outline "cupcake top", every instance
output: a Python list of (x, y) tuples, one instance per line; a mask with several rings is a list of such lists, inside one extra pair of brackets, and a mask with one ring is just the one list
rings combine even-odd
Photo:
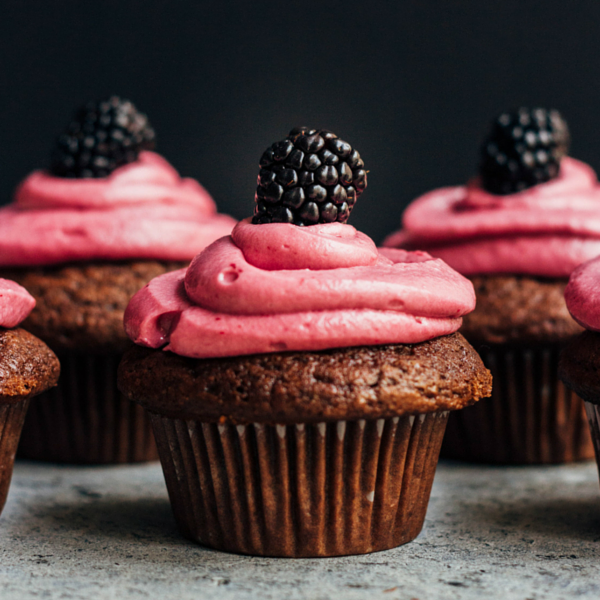
[[(26, 330), (17, 327), (30, 313), (35, 305), (35, 300), (24, 288), (12, 281), (0, 277), (0, 405), (12, 404), (39, 394), (56, 385), (60, 372), (59, 360), (46, 344)], [(2, 502), (0, 498), (0, 511)]]
[(14, 282), (9, 280), (0, 278), (0, 328), (11, 328), (15, 327), (25, 319), (33, 309), (35, 305), (35, 299), (28, 293), (26, 289)]
[(78, 112), (64, 135), (59, 138), (50, 171), (34, 171), (19, 185), (12, 203), (0, 209), (0, 266), (11, 267), (58, 264), (72, 261), (148, 259), (163, 260), (188, 260), (214, 240), (230, 232), (235, 222), (231, 217), (217, 214), (215, 204), (206, 190), (195, 180), (181, 177), (165, 159), (152, 151), (154, 134), (145, 117), (128, 101), (113, 97), (106, 101), (89, 105)]
[(565, 290), (565, 298), (568, 309), (574, 319), (582, 326), (587, 329), (595, 331), (600, 331), (600, 257), (583, 264), (576, 268), (571, 275), (569, 282)]
[(545, 277), (567, 277), (578, 264), (600, 254), (600, 187), (595, 173), (588, 165), (567, 156), (568, 129), (557, 111), (519, 109), (499, 116), (483, 146), (479, 176), (466, 185), (437, 189), (418, 198), (405, 211), (401, 230), (389, 236), (384, 243), (385, 248), (421, 248), (440, 258), (465, 275), (490, 274), (524, 274)]
[(375, 419), (461, 409), (491, 394), (491, 376), (476, 352), (459, 332), (414, 345), (358, 346), (332, 350), (270, 353), (222, 358), (218, 360), (197, 360), (133, 345), (125, 353), (119, 368), (119, 388), (130, 399), (139, 403), (152, 412), (180, 419), (196, 419), (204, 422), (263, 423), (277, 424), (316, 423), (339, 420)]
[[(475, 299), (472, 284), (444, 263), (423, 252), (388, 250), (385, 257), (379, 253), (372, 240), (345, 223), (352, 208), (348, 203), (348, 187), (352, 187), (353, 170), (338, 165), (355, 152), (332, 133), (301, 128), (292, 130), (288, 139), (295, 141), (278, 154), (270, 170), (276, 178), (264, 174), (265, 190), (275, 181), (296, 181), (289, 189), (299, 189), (286, 204), (285, 190), (270, 202), (261, 189), (257, 190), (255, 217), (238, 223), (230, 236), (219, 239), (194, 258), (189, 268), (157, 277), (133, 297), (125, 313), (125, 328), (130, 338), (140, 345), (168, 350), (183, 356), (199, 358), (222, 357), (296, 350), (315, 350), (366, 345), (417, 343), (454, 332), (461, 326), (461, 316), (474, 309)], [(334, 161), (336, 173), (314, 170), (316, 181), (303, 174), (302, 179), (284, 171), (303, 170), (312, 158), (292, 156), (293, 147), (314, 149), (319, 162)], [(367, 185), (362, 163), (356, 170), (362, 192)], [(311, 200), (315, 184), (323, 188), (321, 201)], [(344, 193), (335, 189), (345, 172)], [(264, 165), (259, 178), (259, 189), (262, 185)], [(298, 167), (286, 165), (291, 160), (298, 162)], [(330, 203), (336, 210), (324, 209)], [(313, 138), (322, 137), (323, 144)]]

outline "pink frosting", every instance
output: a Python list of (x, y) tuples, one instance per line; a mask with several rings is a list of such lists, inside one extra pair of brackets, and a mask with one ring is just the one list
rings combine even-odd
[(403, 229), (389, 236), (383, 243), (387, 247), (423, 248), (465, 275), (500, 273), (526, 274), (550, 277), (567, 277), (577, 265), (600, 254), (600, 188), (594, 171), (586, 164), (566, 156), (562, 161), (559, 175), (556, 179), (511, 195), (501, 196), (491, 194), (482, 189), (477, 179), (464, 186), (437, 189), (418, 198), (406, 210), (403, 217)]
[(155, 348), (162, 347), (181, 355), (199, 358), (220, 357), (289, 350), (314, 350), (359, 345), (420, 342), (457, 331), (461, 324), (461, 316), (474, 309), (475, 297), (471, 283), (445, 264), (423, 252), (389, 250), (386, 257), (378, 253), (372, 241), (349, 225), (329, 224), (301, 228), (287, 224), (252, 225), (247, 220), (238, 224), (230, 236), (218, 240), (198, 255), (187, 269), (157, 277), (133, 297), (125, 313), (125, 330), (136, 343)]
[(378, 260), (378, 251), (373, 241), (367, 236), (351, 227), (346, 227), (342, 224), (318, 225), (302, 228), (290, 225), (285, 226), (266, 224), (267, 230), (246, 225), (237, 226), (232, 233), (233, 241), (242, 251), (246, 260), (256, 267), (269, 270), (308, 268), (314, 270), (373, 265)]
[(578, 323), (584, 327), (596, 331), (600, 331), (600, 257), (580, 265), (574, 270), (565, 291), (565, 298), (569, 312)]
[(0, 278), (0, 327), (7, 328), (15, 327), (27, 317), (33, 309), (35, 305), (35, 300), (23, 287), (12, 281)]
[(188, 260), (213, 241), (229, 233), (236, 222), (231, 217), (217, 214), (215, 204), (206, 190), (193, 179), (182, 178), (166, 160), (153, 152), (142, 152), (136, 162), (119, 168), (104, 179), (70, 179), (55, 177), (43, 171), (37, 171), (28, 176), (17, 189), (13, 203), (0, 209), (0, 266), (29, 266), (95, 259), (118, 260), (135, 259)]

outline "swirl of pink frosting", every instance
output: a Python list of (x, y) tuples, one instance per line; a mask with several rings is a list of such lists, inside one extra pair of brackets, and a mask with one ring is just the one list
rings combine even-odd
[(585, 328), (596, 331), (600, 331), (600, 256), (579, 266), (573, 271), (570, 277), (569, 282), (565, 290), (565, 298), (568, 310), (576, 321)]
[(145, 259), (166, 260), (189, 260), (199, 251), (220, 237), (229, 233), (236, 222), (230, 216), (217, 214), (214, 202), (206, 190), (195, 180), (180, 177), (175, 169), (162, 157), (152, 152), (142, 152), (137, 161), (117, 169), (104, 179), (68, 179), (53, 176), (43, 171), (37, 171), (28, 176), (17, 189), (13, 203), (0, 209), (0, 266), (25, 266), (54, 264), (72, 261)]
[(600, 254), (600, 188), (594, 171), (586, 164), (566, 156), (561, 163), (559, 175), (556, 179), (507, 196), (493, 195), (482, 189), (477, 178), (465, 186), (442, 188), (428, 193), (415, 200), (404, 212), (402, 230), (390, 235), (384, 242), (385, 247), (421, 248), (440, 258), (464, 275), (504, 273), (552, 277), (567, 277), (577, 265)]
[(198, 358), (222, 357), (289, 350), (317, 350), (349, 346), (420, 342), (456, 331), (462, 323), (461, 316), (474, 309), (475, 299), (472, 284), (447, 265), (423, 252), (389, 250), (387, 258), (380, 254), (371, 240), (348, 225), (328, 224), (302, 228), (287, 224), (252, 225), (246, 219), (237, 225), (231, 235), (217, 240), (194, 259), (189, 268), (157, 277), (133, 297), (125, 313), (125, 329), (131, 339), (139, 344), (155, 348), (162, 347), (180, 355)]
[(35, 306), (35, 301), (25, 288), (12, 281), (0, 278), (0, 327), (5, 328), (10, 328), (15, 327), (20, 323), (28, 316)]

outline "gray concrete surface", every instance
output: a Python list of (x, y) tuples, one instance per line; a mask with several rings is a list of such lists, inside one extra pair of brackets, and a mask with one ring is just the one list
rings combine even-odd
[(221, 553), (200, 547), (183, 540), (175, 529), (159, 465), (100, 468), (68, 468), (19, 462), (4, 513), (0, 519), (0, 596), (1, 600), (44, 599), (155, 599), (164, 600), (211, 599), (337, 599), (428, 600), (600, 598), (600, 491), (595, 464), (539, 468), (485, 468), (448, 463), (439, 465), (424, 531), (415, 541), (399, 549), (356, 557), (301, 560), (252, 558)]

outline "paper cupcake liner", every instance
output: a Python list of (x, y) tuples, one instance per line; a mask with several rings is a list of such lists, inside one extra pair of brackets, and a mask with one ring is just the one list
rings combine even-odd
[(61, 366), (61, 375), (57, 386), (33, 399), (24, 425), (18, 452), (20, 458), (72, 464), (107, 464), (140, 462), (158, 459), (149, 417), (140, 406), (129, 401), (117, 389), (117, 369), (121, 354), (96, 355), (73, 352), (57, 353)]
[(16, 451), (23, 424), (29, 403), (29, 399), (12, 404), (0, 404), (0, 513), (2, 512), (7, 496), (12, 476)]
[(542, 347), (484, 346), (478, 350), (485, 365), (491, 371), (493, 378), (492, 397), (451, 415), (441, 453), (441, 457), (478, 462), (505, 464), (541, 464), (569, 462), (593, 458), (594, 454), (582, 400), (559, 380), (557, 375), (559, 355), (563, 344)]
[(586, 401), (584, 402), (589, 424), (592, 440), (594, 447), (597, 465), (598, 465), (599, 474), (600, 476), (600, 406)]
[(208, 547), (244, 554), (284, 557), (314, 557), (359, 554), (392, 548), (413, 540), (422, 529), (448, 412), (397, 418), (290, 425), (230, 425), (175, 419), (152, 414), (152, 423), (175, 518), (184, 536)]

